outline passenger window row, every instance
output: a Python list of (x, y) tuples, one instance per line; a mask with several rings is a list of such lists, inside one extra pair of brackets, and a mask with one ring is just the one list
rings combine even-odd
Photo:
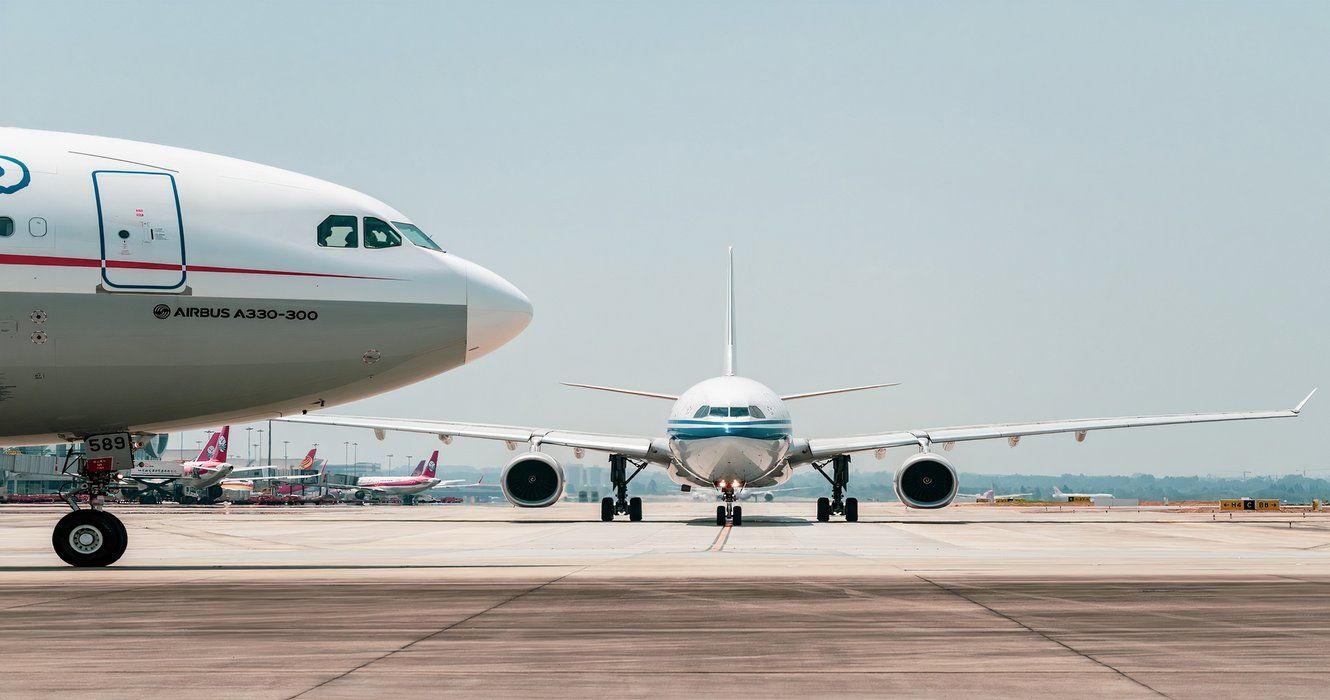
[[(34, 238), (41, 238), (46, 236), (48, 232), (48, 224), (45, 218), (39, 217), (32, 217), (28, 223), (28, 231), (30, 236)], [(10, 238), (16, 233), (16, 225), (14, 220), (8, 216), (0, 216), (0, 238)]]

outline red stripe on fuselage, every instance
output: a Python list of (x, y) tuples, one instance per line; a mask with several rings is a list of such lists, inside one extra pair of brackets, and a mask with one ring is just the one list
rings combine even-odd
[[(241, 274), (355, 279), (397, 280), (399, 278), (278, 270), (272, 270), (196, 265), (172, 265), (174, 264), (113, 260), (106, 261), (107, 268), (162, 270), (171, 271), (183, 269), (189, 272), (204, 273)], [(50, 266), (57, 267), (85, 267), (98, 268), (102, 267), (102, 260), (94, 259), (33, 255), (0, 254), (0, 265)]]

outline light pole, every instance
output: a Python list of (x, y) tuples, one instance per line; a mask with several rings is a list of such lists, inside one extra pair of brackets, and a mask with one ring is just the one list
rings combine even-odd
[(344, 444), (344, 463), (349, 465), (349, 451), (350, 441), (345, 441)]
[(388, 466), (387, 475), (391, 475), (392, 462), (393, 454), (388, 452), (387, 457), (387, 462)]
[[(261, 457), (262, 455), (263, 436), (265, 431), (264, 429), (258, 429), (258, 441), (256, 444)], [(270, 453), (267, 462), (269, 464), (271, 464)]]
[(289, 460), (288, 452), (289, 448), (289, 440), (283, 440), (283, 446), (284, 450), (283, 455), (284, 459), (284, 463)]
[(247, 433), (246, 439), (247, 445), (247, 459), (252, 459), (252, 446), (252, 433), (254, 427), (250, 426), (245, 429)]
[(352, 452), (353, 458), (352, 460), (353, 464), (358, 462), (358, 442), (352, 442)]
[(410, 468), (413, 458), (411, 455), (407, 455), (407, 461), (405, 467)]

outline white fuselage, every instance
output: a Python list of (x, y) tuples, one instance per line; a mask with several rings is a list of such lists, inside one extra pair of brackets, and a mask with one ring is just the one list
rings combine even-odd
[(373, 197), (304, 175), (226, 157), (158, 145), (72, 134), (0, 127), (0, 445), (43, 444), (106, 432), (155, 433), (298, 413), (387, 391), (470, 362), (510, 340), (530, 322), (531, 305), (515, 287), (478, 265), (444, 252), (399, 212)]
[(417, 476), (409, 476), (407, 477), (375, 477), (361, 478), (354, 487), (347, 487), (347, 490), (353, 490), (357, 487), (370, 488), (376, 492), (391, 495), (413, 495), (433, 488), (439, 484), (441, 480), (433, 477)]
[(669, 473), (676, 482), (705, 486), (737, 482), (743, 487), (762, 488), (782, 483), (789, 478), (790, 468), (786, 460), (790, 446), (792, 426), (788, 411), (776, 393), (756, 381), (736, 376), (722, 376), (706, 380), (692, 387), (679, 397), (672, 408), (667, 425), (669, 449), (673, 459)]
[(140, 463), (127, 473), (129, 478), (144, 482), (173, 483), (187, 488), (204, 489), (222, 482), (234, 470), (234, 465), (227, 462), (193, 460), (181, 463), (149, 462)]

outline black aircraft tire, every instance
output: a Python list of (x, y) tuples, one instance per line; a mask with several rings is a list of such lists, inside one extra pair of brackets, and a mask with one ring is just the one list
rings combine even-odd
[(118, 560), (127, 547), (127, 535), (118, 519), (98, 511), (90, 509), (82, 509), (67, 514), (59, 521), (53, 531), (52, 540), (53, 548), (62, 560), (75, 567), (104, 567)]
[(637, 522), (642, 521), (643, 513), (642, 499), (639, 497), (633, 497), (629, 499), (628, 510), (630, 521)]
[(816, 513), (818, 522), (828, 522), (830, 518), (831, 507), (830, 506), (830, 498), (822, 497), (817, 500), (817, 509)]
[(604, 522), (609, 522), (613, 520), (615, 514), (614, 501), (612, 497), (605, 497), (601, 499), (601, 520)]
[(844, 505), (844, 514), (847, 522), (858, 522), (858, 503), (857, 498), (846, 498)]
[(741, 506), (735, 506), (733, 509), (732, 524), (737, 527), (742, 525), (742, 510)]
[(119, 560), (127, 549), (128, 543), (128, 538), (127, 529), (123, 522), (117, 517), (104, 511), (99, 511), (106, 520), (114, 527), (118, 530), (120, 536), (118, 549), (107, 563), (107, 565), (114, 563)]
[(716, 524), (723, 527), (727, 524), (727, 520), (724, 506), (717, 506), (716, 513)]

